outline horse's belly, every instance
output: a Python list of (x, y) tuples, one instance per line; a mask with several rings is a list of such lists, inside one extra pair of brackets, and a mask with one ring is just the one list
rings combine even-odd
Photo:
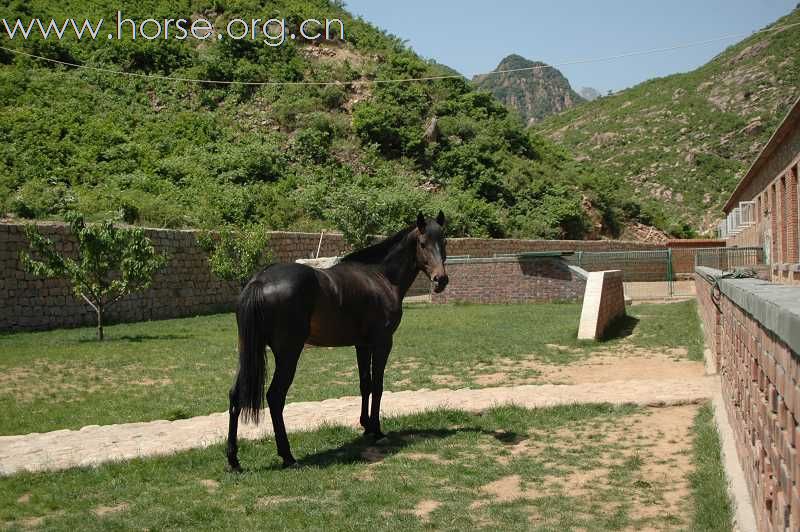
[(315, 312), (312, 316), (310, 324), (310, 333), (307, 343), (311, 345), (326, 347), (352, 346), (364, 343), (366, 334), (361, 329), (354, 320), (340, 314)]

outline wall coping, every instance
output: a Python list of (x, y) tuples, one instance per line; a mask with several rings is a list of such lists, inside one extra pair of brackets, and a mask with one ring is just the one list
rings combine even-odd
[(717, 280), (720, 291), (738, 306), (752, 316), (765, 328), (777, 335), (791, 350), (796, 356), (800, 357), (800, 286), (778, 284), (754, 278), (742, 279), (718, 279), (724, 273), (713, 268), (697, 267), (696, 272), (709, 280)]
[(523, 262), (527, 262), (539, 260), (562, 260), (560, 256), (539, 256), (509, 255), (508, 256), (488, 257), (461, 257), (447, 258), (446, 265), (455, 264), (473, 264), (496, 263)]

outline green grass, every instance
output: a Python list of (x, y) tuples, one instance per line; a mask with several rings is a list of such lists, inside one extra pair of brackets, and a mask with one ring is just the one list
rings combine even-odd
[(690, 360), (702, 362), (704, 354), (704, 340), (700, 322), (698, 318), (696, 300), (685, 301), (685, 302), (669, 304), (640, 305), (631, 308), (629, 314), (633, 320), (639, 320), (635, 325), (635, 335), (631, 342), (637, 347), (652, 349), (686, 349)]
[[(650, 434), (650, 444), (628, 434), (629, 429), (654, 412), (629, 406), (575, 405), (545, 409), (499, 408), (477, 415), (454, 411), (441, 411), (386, 420), (389, 444), (375, 447), (350, 428), (332, 427), (292, 435), (293, 448), (304, 467), (294, 471), (280, 471), (272, 441), (242, 443), (242, 459), (248, 471), (240, 475), (225, 473), (222, 445), (169, 456), (60, 472), (16, 475), (0, 482), (0, 522), (12, 530), (36, 523), (50, 530), (166, 529), (355, 530), (487, 529), (500, 530), (639, 529), (643, 528), (680, 529), (689, 527), (692, 501), (681, 501), (677, 513), (666, 501), (660, 478), (644, 475), (655, 459), (647, 449), (659, 436)], [(518, 497), (499, 499), (486, 490), (487, 485), (518, 474)], [(424, 500), (438, 503), (424, 519), (413, 512)], [(597, 470), (598, 475), (587, 483), (574, 481), (573, 475)], [(703, 482), (719, 491), (724, 487), (722, 478), (715, 474)], [(709, 448), (701, 430), (695, 452), (705, 456)], [(726, 501), (703, 498), (703, 512), (718, 511), (708, 505)], [(102, 507), (117, 509), (99, 517), (96, 512)], [(529, 445), (524, 452), (515, 452), (520, 444)]]
[[(108, 326), (106, 342), (96, 343), (92, 328), (0, 335), (0, 411), (0, 434), (18, 434), (102, 424), (190, 417), (227, 409), (226, 396), (236, 368), (235, 318), (230, 314), (163, 321)], [(497, 372), (497, 363), (502, 360), (515, 379), (536, 378), (536, 370), (513, 366), (516, 361), (528, 360), (551, 364), (567, 364), (578, 361), (600, 348), (609, 352), (629, 345), (651, 349), (687, 348), (692, 359), (702, 358), (702, 339), (693, 302), (668, 305), (644, 305), (631, 308), (626, 332), (634, 335), (598, 343), (576, 341), (580, 305), (570, 304), (528, 305), (409, 305), (397, 334), (386, 374), (386, 388), (391, 391), (446, 387), (448, 382), (436, 379), (444, 375), (459, 386), (479, 386), (475, 379), (482, 374)], [(359, 394), (354, 349), (314, 349), (304, 351), (289, 401), (309, 401)], [(679, 322), (682, 334), (674, 333)]]
[(694, 430), (695, 435), (693, 449), (695, 472), (690, 476), (695, 503), (695, 510), (693, 518), (693, 530), (708, 532), (726, 532), (731, 530), (733, 519), (733, 508), (727, 492), (727, 483), (722, 462), (720, 438), (714, 424), (713, 411), (710, 405), (706, 405), (699, 410), (695, 421)]

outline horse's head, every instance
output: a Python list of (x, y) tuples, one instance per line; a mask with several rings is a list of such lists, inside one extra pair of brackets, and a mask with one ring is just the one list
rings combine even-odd
[(434, 292), (438, 293), (443, 292), (449, 281), (445, 268), (446, 254), (444, 233), (445, 217), (441, 210), (435, 220), (426, 220), (422, 213), (418, 213), (417, 224), (417, 247), (416, 251), (417, 267), (426, 273), (435, 284)]

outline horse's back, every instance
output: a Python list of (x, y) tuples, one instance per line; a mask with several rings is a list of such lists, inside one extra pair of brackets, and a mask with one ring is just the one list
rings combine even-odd
[(301, 264), (289, 263), (287, 264), (276, 264), (269, 266), (254, 276), (248, 284), (243, 293), (249, 290), (256, 290), (261, 301), (271, 307), (281, 307), (281, 310), (293, 310), (297, 312), (311, 313), (320, 288), (319, 281), (313, 269)]

